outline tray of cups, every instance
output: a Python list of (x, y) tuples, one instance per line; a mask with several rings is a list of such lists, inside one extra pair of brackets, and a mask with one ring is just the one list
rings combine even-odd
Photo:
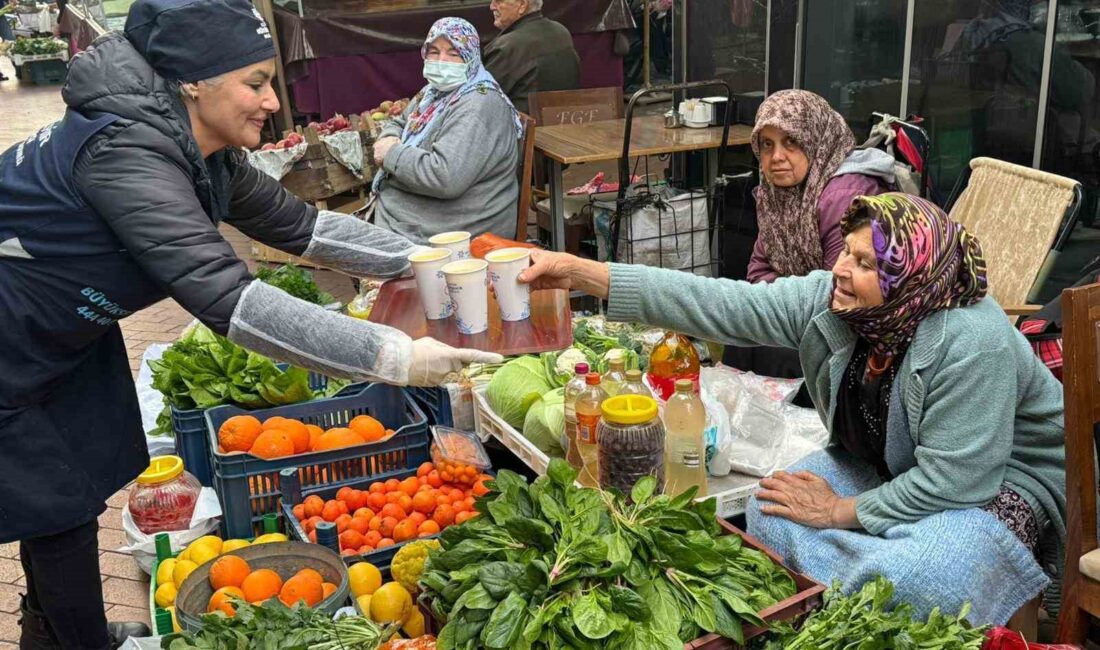
[(431, 337), (454, 347), (473, 348), (509, 356), (564, 349), (572, 344), (572, 328), (568, 292), (563, 290), (533, 291), (516, 280), (519, 273), (530, 264), (530, 248), (506, 248), (489, 253), (484, 260), (470, 257), (469, 233), (440, 234), (428, 241), (434, 247), (409, 255), (414, 277), (388, 281), (382, 286), (368, 320), (396, 328), (413, 338)]

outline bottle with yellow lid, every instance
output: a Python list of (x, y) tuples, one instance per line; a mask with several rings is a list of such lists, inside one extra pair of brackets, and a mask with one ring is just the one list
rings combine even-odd
[(136, 484), (131, 490), (128, 503), (130, 514), (136, 526), (145, 534), (188, 529), (202, 487), (197, 479), (184, 469), (183, 461), (178, 455), (152, 457), (150, 465), (136, 480)]
[(657, 402), (651, 397), (639, 395), (618, 395), (605, 400), (601, 406), (602, 416), (597, 438), (599, 450), (598, 457), (599, 481), (602, 488), (614, 487), (628, 494), (637, 481), (646, 476), (654, 476), (659, 486), (664, 484), (664, 463), (665, 431), (658, 414)]

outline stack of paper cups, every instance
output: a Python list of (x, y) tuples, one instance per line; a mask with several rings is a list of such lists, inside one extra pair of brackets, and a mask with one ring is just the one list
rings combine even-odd
[(455, 261), (471, 258), (470, 247), (471, 233), (463, 231), (453, 231), (438, 234), (429, 238), (429, 243), (432, 247), (449, 249), (455, 252), (453, 259)]
[(442, 268), (452, 260), (454, 254), (452, 250), (439, 248), (418, 251), (407, 257), (411, 265), (427, 320), (437, 320), (449, 318), (454, 312), (453, 304), (447, 289), (447, 283)]
[(446, 264), (442, 270), (446, 278), (447, 289), (454, 304), (457, 327), (462, 334), (475, 334), (488, 330), (487, 262), (479, 259), (467, 259)]
[(489, 253), (485, 256), (488, 266), (489, 275), (499, 307), (502, 321), (521, 321), (530, 317), (531, 305), (529, 286), (518, 281), (518, 275), (530, 265), (530, 248), (506, 248)]

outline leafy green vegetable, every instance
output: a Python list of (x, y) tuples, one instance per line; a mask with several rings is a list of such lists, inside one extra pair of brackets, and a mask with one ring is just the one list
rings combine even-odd
[(50, 55), (59, 53), (63, 51), (68, 47), (65, 42), (55, 38), (49, 37), (41, 37), (39, 38), (23, 38), (17, 39), (11, 49), (11, 53), (23, 56)]
[[(184, 333), (180, 340), (167, 349), (159, 360), (149, 362), (153, 377), (152, 386), (164, 395), (165, 408), (158, 417), (158, 429), (155, 434), (171, 433), (171, 407), (181, 410), (204, 409), (225, 404), (232, 404), (251, 409), (295, 403), (313, 399), (315, 395), (309, 384), (309, 373), (303, 369), (291, 367), (284, 371), (268, 358), (249, 351), (214, 333), (204, 326), (197, 325)], [(346, 386), (346, 382), (330, 380), (324, 394), (331, 395)]]
[(607, 353), (614, 349), (624, 349), (627, 369), (636, 368), (644, 372), (648, 363), (648, 354), (643, 343), (634, 337), (628, 329), (622, 329), (614, 336), (599, 331), (593, 325), (593, 321), (589, 319), (576, 319), (573, 330), (574, 346), (588, 354), (594, 371), (601, 372), (606, 371)]
[(535, 401), (527, 412), (522, 429), (522, 435), (550, 457), (564, 457), (565, 453), (561, 445), (561, 437), (564, 430), (564, 388), (557, 388), (545, 394)]
[(938, 608), (933, 610), (926, 621), (914, 620), (911, 608), (907, 603), (888, 610), (894, 591), (893, 584), (880, 576), (864, 585), (860, 591), (848, 596), (842, 594), (838, 582), (825, 596), (825, 607), (807, 618), (798, 632), (789, 625), (774, 629), (773, 633), (753, 645), (760, 650), (829, 650), (843, 648), (885, 650), (913, 650), (920, 648), (943, 650), (980, 650), (985, 640), (985, 627), (971, 627), (966, 618), (970, 608), (967, 603), (956, 616), (943, 615)]
[(555, 387), (546, 374), (544, 365), (540, 358), (532, 356), (522, 356), (508, 362), (495, 372), (487, 388), (486, 397), (493, 410), (512, 426), (522, 430), (527, 411), (535, 401)]
[(504, 469), (488, 485), (490, 493), (475, 504), (482, 516), (442, 531), (442, 551), (431, 551), (421, 583), (424, 600), (445, 624), (439, 635), (439, 650), (476, 650), (483, 647), (546, 650), (562, 648), (628, 650), (678, 650), (705, 632), (714, 632), (741, 643), (744, 625), (765, 626), (756, 612), (796, 593), (793, 578), (765, 555), (742, 545), (740, 537), (720, 534), (713, 500), (694, 503), (694, 489), (675, 498), (656, 494), (656, 480), (646, 477), (633, 488), (630, 501), (623, 494), (576, 487), (576, 472), (562, 459), (553, 459), (546, 474), (528, 485), (521, 477)]
[(396, 631), (391, 627), (383, 627), (361, 616), (346, 616), (334, 621), (325, 611), (308, 608), (300, 603), (291, 608), (274, 598), (261, 605), (254, 605), (235, 599), (236, 616), (230, 618), (219, 612), (203, 615), (202, 620), (203, 630), (196, 634), (185, 632), (168, 635), (161, 639), (162, 650), (261, 650), (374, 650)]
[(297, 298), (319, 305), (327, 305), (337, 301), (332, 295), (321, 291), (317, 285), (311, 273), (292, 264), (287, 264), (277, 269), (259, 268), (256, 274), (256, 278), (266, 283), (276, 287)]

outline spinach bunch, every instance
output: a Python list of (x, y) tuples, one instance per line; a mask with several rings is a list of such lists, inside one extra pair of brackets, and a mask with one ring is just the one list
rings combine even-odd
[(848, 596), (842, 594), (838, 582), (826, 595), (824, 608), (808, 617), (798, 632), (789, 626), (757, 645), (760, 650), (825, 650), (840, 649), (863, 650), (915, 650), (919, 648), (934, 648), (938, 650), (980, 650), (985, 640), (985, 627), (973, 628), (966, 619), (970, 607), (968, 602), (956, 616), (944, 615), (936, 607), (925, 621), (915, 620), (909, 604), (900, 604), (890, 610), (886, 609), (894, 596), (894, 584), (880, 576), (864, 585), (860, 591)]
[(262, 267), (256, 270), (256, 278), (268, 284), (276, 287), (295, 297), (311, 303), (324, 306), (337, 301), (332, 295), (320, 290), (311, 273), (292, 264), (286, 264), (276, 269)]
[(252, 605), (242, 601), (235, 601), (236, 615), (230, 618), (219, 612), (202, 615), (202, 632), (194, 633), (186, 632), (167, 635), (161, 641), (161, 649), (169, 650), (374, 650), (397, 630), (392, 627), (384, 627), (360, 616), (346, 616), (334, 621), (327, 612), (307, 607), (301, 602), (290, 608), (275, 598), (260, 605)]
[(675, 497), (655, 494), (656, 482), (651, 476), (638, 481), (629, 498), (619, 492), (575, 487), (576, 472), (562, 459), (553, 459), (545, 476), (528, 485), (520, 475), (504, 470), (488, 486), (491, 492), (475, 506), (483, 516), (442, 531), (442, 551), (431, 553), (421, 580), (422, 597), (438, 620), (446, 622), (438, 637), (439, 650), (512, 649), (519, 650), (584, 649), (637, 650), (682, 650), (684, 643), (710, 631), (743, 643), (743, 625), (766, 626), (756, 612), (796, 593), (795, 581), (766, 555), (743, 546), (738, 535), (720, 535), (714, 500), (694, 503), (694, 489)]

